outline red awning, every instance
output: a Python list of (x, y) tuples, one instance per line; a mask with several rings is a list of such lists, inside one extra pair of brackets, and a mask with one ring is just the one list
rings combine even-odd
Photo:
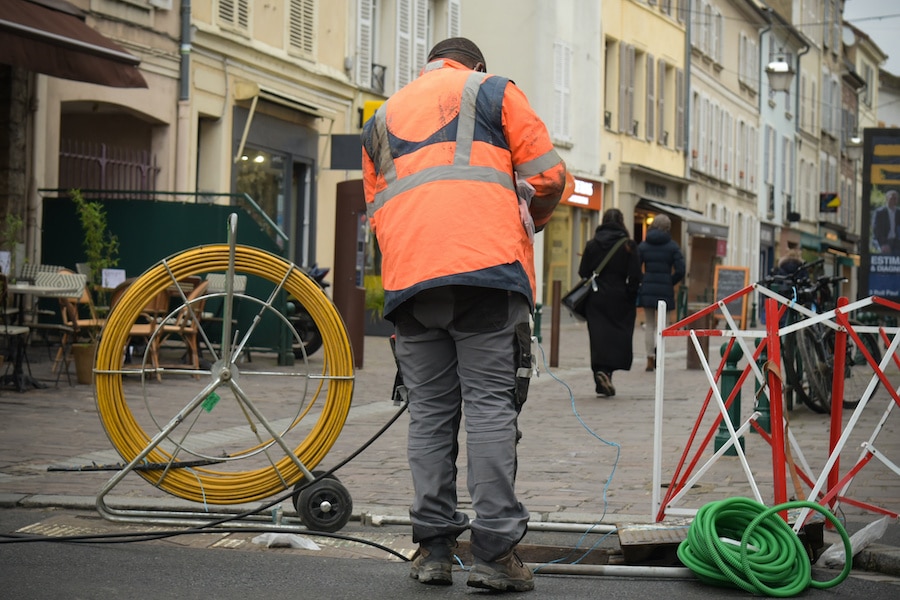
[(81, 11), (63, 0), (3, 0), (0, 12), (0, 63), (14, 66), (56, 77), (114, 87), (131, 88), (148, 86), (137, 67), (140, 60), (85, 24)]

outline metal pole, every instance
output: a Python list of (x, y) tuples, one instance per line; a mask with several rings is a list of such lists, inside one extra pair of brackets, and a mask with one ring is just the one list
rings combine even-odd
[(561, 296), (561, 281), (554, 280), (552, 286), (552, 313), (551, 334), (550, 357), (550, 367), (555, 368), (559, 366), (559, 351)]
[[(768, 353), (772, 368), (768, 372), (768, 379), (770, 394), (770, 406), (772, 437), (772, 449), (774, 504), (778, 505), (787, 502), (785, 459), (785, 449), (782, 388), (780, 377), (781, 367), (781, 359), (777, 301), (772, 298), (766, 298), (766, 324), (768, 343)], [(780, 515), (787, 522), (787, 511), (781, 511)]]
[[(829, 454), (832, 454), (837, 446), (843, 429), (842, 416), (844, 393), (844, 381), (847, 341), (847, 332), (845, 328), (840, 328), (835, 333), (834, 355), (833, 362), (833, 382), (832, 389)], [(831, 491), (837, 486), (839, 479), (839, 453), (827, 475), (827, 491)], [(849, 302), (846, 297), (842, 296), (837, 299), (837, 307), (838, 311), (847, 306)], [(835, 496), (829, 502), (829, 507), (833, 509), (837, 500)]]
[[(741, 393), (739, 387), (735, 390), (742, 372), (737, 366), (738, 361), (743, 357), (743, 351), (739, 345), (735, 345), (728, 351), (729, 343), (723, 343), (720, 349), (720, 355), (725, 358), (726, 365), (721, 374), (720, 383), (721, 395), (723, 399), (728, 399), (734, 391), (734, 397), (727, 411), (726, 417), (720, 422), (714, 443), (714, 447), (716, 451), (722, 448), (730, 439), (729, 429), (723, 420), (727, 417), (733, 427), (740, 423), (741, 405)], [(732, 445), (723, 452), (728, 456), (738, 456), (736, 446)], [(737, 441), (740, 445), (745, 450), (744, 437), (740, 436)]]

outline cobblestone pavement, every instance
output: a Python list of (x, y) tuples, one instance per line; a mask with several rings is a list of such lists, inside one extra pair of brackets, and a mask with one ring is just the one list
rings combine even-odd
[[(655, 375), (644, 371), (645, 358), (641, 326), (636, 327), (633, 369), (614, 373), (615, 397), (596, 398), (589, 366), (586, 326), (563, 315), (558, 333), (558, 348), (552, 348), (549, 315), (544, 315), (539, 371), (520, 419), (521, 441), (517, 488), (534, 519), (579, 522), (652, 521), (652, 482)], [(64, 504), (95, 497), (113, 474), (109, 471), (47, 470), (113, 464), (121, 461), (101, 425), (91, 385), (67, 385), (64, 377), (60, 385), (20, 393), (6, 388), (0, 392), (0, 498), (6, 504), (37, 502)], [(382, 436), (337, 474), (352, 495), (355, 514), (405, 517), (412, 492), (406, 461), (406, 414)], [(663, 391), (662, 484), (669, 484), (689, 441), (692, 427), (699, 419), (702, 428), (692, 446), (694, 453), (710, 425), (715, 404), (702, 419), (699, 414), (709, 388), (704, 371), (687, 368), (687, 340), (679, 338), (668, 341)], [(339, 437), (318, 468), (331, 468), (374, 434), (398, 409), (389, 401), (395, 368), (387, 338), (366, 337), (363, 368), (356, 371), (351, 411)], [(895, 463), (900, 463), (900, 435), (897, 411), (885, 414), (890, 398), (882, 391), (859, 416), (840, 459), (841, 474), (860, 457), (860, 444), (881, 427), (874, 446)], [(724, 456), (712, 464), (674, 508), (697, 508), (708, 502), (734, 496), (752, 496), (751, 481), (737, 456)], [(813, 479), (820, 474), (829, 455), (829, 419), (798, 405), (788, 412), (789, 428), (798, 443), (793, 456), (798, 465), (806, 465)], [(132, 377), (126, 378), (127, 395), (136, 412), (149, 405), (163, 424), (191, 399), (200, 383), (188, 377), (173, 376), (143, 386)], [(871, 460), (854, 479), (847, 495), (857, 501), (900, 511), (900, 478), (879, 460)], [(270, 383), (263, 378), (253, 389), (261, 410), (288, 419), (295, 415), (301, 384), (275, 376)], [(772, 449), (757, 432), (743, 435), (750, 474), (766, 504), (773, 501)], [(176, 504), (185, 502), (151, 486), (136, 474), (128, 474), (109, 494), (110, 503)], [(203, 415), (205, 439), (250, 434), (215, 409)], [(29, 350), (33, 371), (38, 378), (50, 379), (48, 349), (37, 346)], [(844, 501), (839, 514), (860, 522), (872, 521), (879, 515)], [(741, 417), (746, 420), (754, 408), (754, 386), (751, 380), (742, 388)], [(240, 369), (262, 369), (274, 365), (274, 356), (254, 352), (251, 363), (239, 365)], [(715, 451), (712, 440), (689, 472), (696, 473)], [(714, 370), (723, 338), (712, 338), (710, 352)], [(321, 353), (310, 358), (309, 372), (315, 373), (322, 365)], [(465, 483), (465, 457), (461, 456), (459, 482)], [(463, 507), (470, 506), (464, 488), (459, 495)], [(788, 496), (795, 496), (793, 482), (787, 477)], [(551, 355), (558, 356), (558, 366), (549, 366)], [(151, 421), (144, 429), (152, 435), (155, 429)]]

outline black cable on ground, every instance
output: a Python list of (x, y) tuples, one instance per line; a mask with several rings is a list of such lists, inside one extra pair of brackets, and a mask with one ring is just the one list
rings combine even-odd
[[(285, 532), (284, 528), (221, 528), (220, 525), (260, 513), (291, 497), (324, 478), (328, 477), (354, 459), (369, 447), (391, 427), (408, 407), (404, 402), (394, 415), (365, 443), (330, 469), (321, 473), (316, 479), (304, 482), (288, 492), (279, 496), (257, 508), (225, 517), (185, 529), (147, 532), (90, 534), (67, 536), (42, 536), (0, 533), (0, 544), (11, 543), (42, 542), (69, 543), (127, 543), (158, 540), (176, 536), (218, 532)], [(341, 539), (375, 547), (407, 561), (407, 557), (389, 548), (371, 541), (335, 533), (311, 530), (303, 530), (304, 535)]]

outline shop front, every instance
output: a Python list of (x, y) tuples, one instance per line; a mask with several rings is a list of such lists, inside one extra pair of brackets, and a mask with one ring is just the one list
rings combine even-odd
[[(715, 266), (721, 263), (727, 253), (728, 233), (730, 228), (697, 212), (684, 207), (645, 198), (641, 198), (636, 207), (635, 216), (643, 221), (645, 228), (659, 212), (665, 214), (672, 220), (672, 238), (680, 246), (685, 257), (687, 272), (684, 284), (688, 287), (678, 292), (681, 303), (696, 307), (711, 303), (714, 299)], [(679, 310), (685, 310), (686, 306), (679, 306)]]
[(584, 246), (593, 235), (600, 218), (600, 212), (603, 207), (603, 182), (576, 176), (574, 192), (570, 197), (561, 201), (543, 232), (543, 268), (538, 267), (543, 274), (543, 285), (539, 281), (538, 302), (548, 305), (552, 300), (553, 281), (561, 281), (562, 294), (578, 280), (577, 270)]

